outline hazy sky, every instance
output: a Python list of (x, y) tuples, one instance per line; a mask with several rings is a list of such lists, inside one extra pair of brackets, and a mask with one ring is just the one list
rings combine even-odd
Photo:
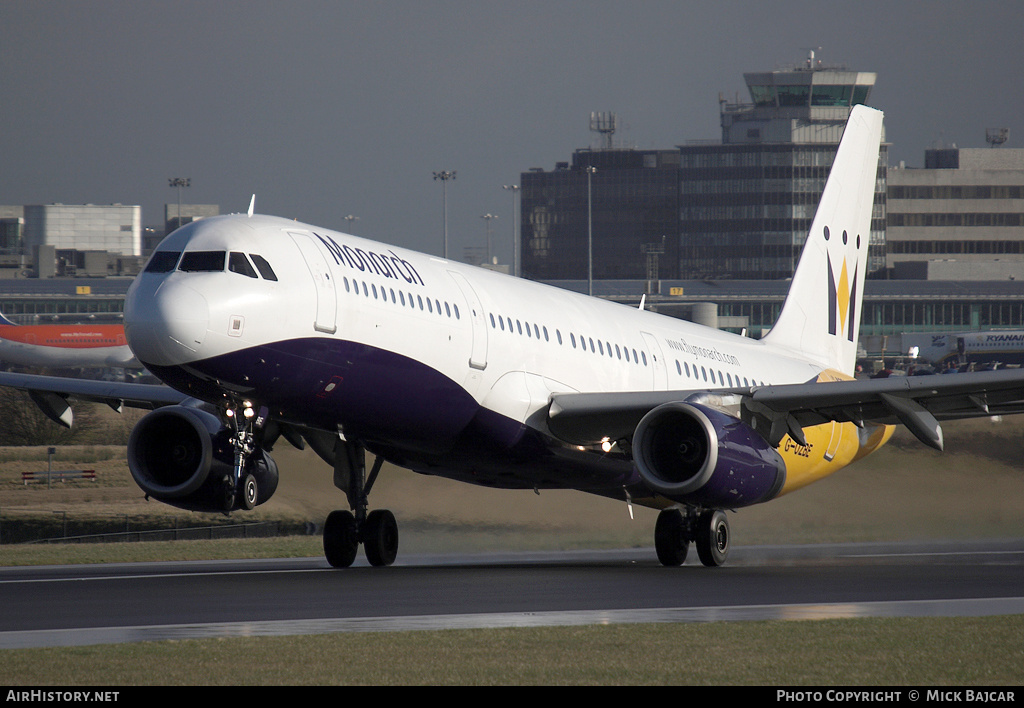
[(509, 262), (512, 198), (502, 185), (518, 182), (520, 172), (570, 159), (572, 150), (596, 144), (587, 124), (590, 111), (615, 111), (623, 125), (617, 136), (641, 148), (669, 148), (692, 139), (719, 139), (718, 95), (748, 100), (742, 73), (799, 64), (814, 46), (825, 63), (879, 74), (869, 103), (885, 111), (891, 161), (921, 167), (925, 148), (939, 142), (984, 148), (985, 128), (1010, 128), (1009, 147), (1024, 147), (1024, 3), (1006, 2), (727, 0), (692, 2), (662, 0), (419, 0), (365, 1), (82, 0), (0, 0), (0, 204), (77, 203), (140, 203), (145, 224), (160, 224), (164, 203), (177, 201), (168, 177), (191, 177), (183, 202), (220, 204), (222, 212), (244, 211), (255, 192), (258, 210), (344, 231), (346, 214), (360, 217), (351, 231), (390, 243), (440, 253), (442, 238), (442, 190), (432, 171), (457, 170), (447, 189), (451, 256), (460, 259), (464, 245), (485, 245), (484, 213), (493, 213), (496, 253)]

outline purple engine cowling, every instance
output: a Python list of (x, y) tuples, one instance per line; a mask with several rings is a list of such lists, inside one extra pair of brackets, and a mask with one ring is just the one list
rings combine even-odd
[[(212, 512), (232, 511), (241, 508), (241, 494), (232, 499), (231, 508), (225, 508), (225, 478), (233, 478), (234, 449), (231, 443), (232, 434), (215, 415), (205, 410), (178, 405), (154, 410), (139, 421), (132, 431), (127, 448), (129, 469), (138, 486), (148, 495), (164, 503), (189, 511)], [(279, 478), (277, 466), (271, 457), (262, 450), (258, 450), (247, 459), (245, 472), (252, 474), (257, 483), (258, 495), (254, 504), (259, 505), (268, 500), (276, 490)]]
[(640, 422), (633, 437), (633, 459), (645, 484), (673, 501), (711, 508), (738, 508), (769, 500), (777, 495), (785, 482), (786, 466), (780, 454), (751, 428), (738, 419), (719, 410), (695, 403), (673, 402), (652, 409)]

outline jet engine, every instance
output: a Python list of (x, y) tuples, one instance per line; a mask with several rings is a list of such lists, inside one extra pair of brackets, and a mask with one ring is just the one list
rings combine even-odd
[(135, 481), (146, 494), (160, 501), (182, 509), (206, 512), (226, 512), (262, 504), (276, 492), (279, 477), (276, 463), (261, 448), (247, 457), (241, 486), (246, 490), (237, 489), (234, 483), (234, 447), (231, 441), (234, 432), (223, 425), (217, 416), (205, 410), (178, 405), (157, 409), (138, 422), (130, 435), (127, 450), (129, 468)]
[(727, 413), (697, 403), (671, 402), (653, 409), (638, 423), (633, 440), (633, 457), (642, 478), (649, 487), (674, 501), (711, 508), (738, 508), (769, 500), (778, 494), (785, 481), (785, 464), (778, 452), (750, 427)]

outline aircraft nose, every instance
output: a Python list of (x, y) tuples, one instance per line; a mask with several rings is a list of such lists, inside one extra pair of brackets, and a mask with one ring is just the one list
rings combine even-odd
[(149, 293), (145, 287), (131, 289), (125, 302), (125, 333), (129, 344), (138, 359), (146, 365), (171, 366), (194, 361), (205, 338), (209, 324), (209, 308), (206, 298), (194, 289), (182, 283), (174, 283), (164, 281)]

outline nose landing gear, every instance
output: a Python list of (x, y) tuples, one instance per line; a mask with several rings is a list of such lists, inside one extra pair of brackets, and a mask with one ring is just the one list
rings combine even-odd
[(245, 401), (241, 406), (229, 405), (225, 411), (225, 416), (233, 427), (233, 434), (230, 441), (234, 449), (233, 475), (229, 477), (225, 474), (223, 498), (225, 512), (234, 511), (237, 499), (244, 510), (252, 510), (257, 505), (260, 490), (255, 476), (246, 470), (247, 461), (257, 449), (256, 430), (262, 427), (262, 418), (258, 419), (250, 401)]

